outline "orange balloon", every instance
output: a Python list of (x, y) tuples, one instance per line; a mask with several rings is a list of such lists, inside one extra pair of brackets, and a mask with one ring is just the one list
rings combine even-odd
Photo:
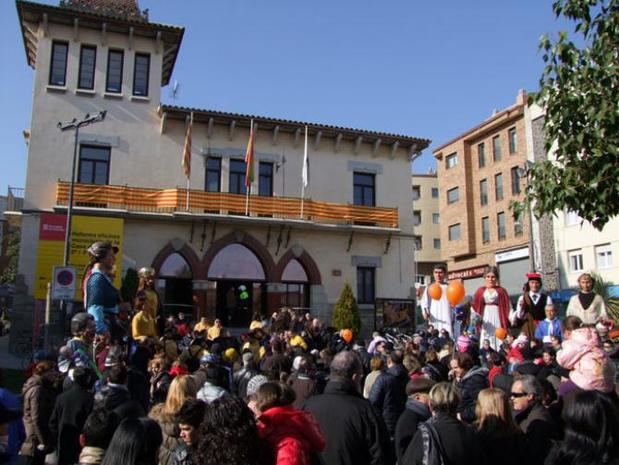
[(435, 282), (436, 283), (431, 284), (428, 289), (428, 293), (431, 298), (435, 300), (440, 300), (442, 296), (442, 288), (440, 284)]
[(505, 328), (499, 327), (495, 329), (495, 335), (498, 339), (503, 340), (505, 339), (507, 335), (507, 331)]
[(351, 342), (353, 338), (353, 334), (352, 330), (348, 329), (343, 329), (342, 332), (342, 337), (346, 343), (350, 343)]
[(450, 303), (450, 304), (454, 306), (460, 303), (463, 299), (465, 295), (465, 290), (464, 286), (460, 280), (456, 280), (458, 281), (453, 281), (448, 284), (447, 289), (447, 299)]

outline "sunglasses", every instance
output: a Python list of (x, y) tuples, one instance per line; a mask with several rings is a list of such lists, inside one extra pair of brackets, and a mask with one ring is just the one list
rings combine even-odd
[(527, 393), (523, 392), (519, 393), (515, 392), (511, 392), (510, 395), (510, 397), (515, 398), (520, 398), (528, 395)]

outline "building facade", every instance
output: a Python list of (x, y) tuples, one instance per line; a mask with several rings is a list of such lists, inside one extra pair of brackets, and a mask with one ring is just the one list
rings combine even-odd
[[(31, 293), (41, 287), (43, 231), (54, 231), (54, 216), (67, 213), (74, 134), (58, 131), (57, 123), (105, 110), (105, 120), (81, 130), (78, 137), (74, 214), (91, 229), (74, 234), (70, 257), (84, 252), (82, 245), (98, 235), (113, 220), (120, 241), (123, 267), (154, 266), (159, 276), (158, 284), (168, 311), (190, 309), (196, 314), (222, 318), (230, 326), (245, 326), (255, 311), (264, 315), (284, 305), (309, 309), (327, 319), (346, 281), (355, 289), (366, 329), (373, 327), (374, 298), (414, 298), (413, 217), (410, 201), (410, 158), (430, 144), (426, 139), (356, 129), (160, 104), (161, 87), (168, 84), (184, 34), (183, 28), (152, 23), (135, 8), (127, 16), (110, 16), (108, 11), (92, 11), (97, 2), (69, 2), (73, 7), (57, 7), (17, 1), (28, 64), (34, 68), (33, 107), (23, 214), (20, 270)], [(247, 196), (245, 155), (252, 123), (255, 136), (254, 174)], [(191, 171), (188, 182), (180, 163), (189, 126), (191, 131)], [(306, 127), (310, 182), (303, 191), (302, 180)]]

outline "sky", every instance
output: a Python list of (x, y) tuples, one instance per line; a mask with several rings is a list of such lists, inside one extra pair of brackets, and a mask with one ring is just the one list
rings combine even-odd
[[(551, 0), (498, 1), (494, 0), (452, 0), (436, 1), (406, 0), (317, 0), (304, 2), (289, 0), (139, 0), (140, 9), (148, 8), (150, 21), (186, 27), (186, 31), (171, 82), (178, 81), (180, 89), (174, 101), (168, 87), (162, 91), (162, 101), (177, 105), (389, 132), (430, 139), (431, 145), (414, 164), (413, 171), (422, 173), (435, 166), (431, 150), (488, 118), (493, 112), (514, 104), (519, 89), (535, 91), (544, 65), (538, 47), (540, 35), (570, 28), (554, 18)], [(5, 195), (6, 186), (23, 187), (25, 183), (27, 148), (21, 132), (29, 127), (32, 105), (33, 70), (27, 65), (14, 0), (0, 0), (0, 39), (1, 43), (0, 100), (4, 106), (0, 128), (0, 194)], [(39, 0), (43, 3), (58, 5), (58, 0)]]

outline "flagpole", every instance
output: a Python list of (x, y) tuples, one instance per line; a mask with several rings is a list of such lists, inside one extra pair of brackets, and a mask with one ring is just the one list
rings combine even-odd
[[(246, 196), (245, 215), (249, 217), (249, 196), (251, 189), (251, 180), (247, 183), (249, 184), (246, 188)], [(253, 139), (253, 125), (254, 123), (252, 118), (250, 121), (250, 141), (249, 143), (253, 145), (252, 137)], [(246, 166), (246, 173), (250, 173), (250, 171), (254, 167)], [(253, 163), (253, 158), (251, 161), (252, 165)], [(246, 164), (250, 161), (246, 160)], [(251, 149), (253, 150), (253, 146), (252, 147)], [(247, 174), (246, 175), (246, 179), (247, 178)]]
[(186, 210), (188, 213), (189, 209), (189, 201), (190, 191), (189, 193), (190, 187), (190, 183), (189, 179), (187, 179), (186, 184)]
[[(306, 163), (307, 165), (308, 145), (308, 128), (306, 124), (305, 129), (304, 154), (302, 173), (306, 173), (307, 168)], [(307, 174), (304, 176), (302, 176), (302, 185), (300, 219), (303, 219), (304, 213), (304, 206), (305, 188), (306, 184)]]

